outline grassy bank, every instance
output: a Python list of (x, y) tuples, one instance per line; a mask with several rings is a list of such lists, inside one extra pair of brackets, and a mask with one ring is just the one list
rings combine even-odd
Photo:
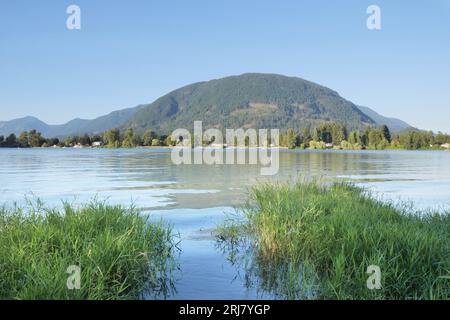
[[(450, 299), (450, 215), (426, 214), (420, 215), (409, 212), (407, 206), (403, 209), (375, 200), (363, 190), (343, 183), (326, 186), (316, 182), (306, 182), (295, 185), (262, 185), (253, 189), (250, 203), (243, 209), (244, 219), (229, 222), (218, 230), (218, 236), (221, 241), (232, 245), (233, 258), (241, 245), (239, 240), (250, 239), (253, 259), (252, 266), (248, 268), (265, 290), (271, 290), (284, 297), (294, 299), (304, 297), (324, 299)], [(368, 290), (366, 269), (371, 265), (380, 266), (382, 288), (378, 290)]]
[[(169, 288), (170, 282), (169, 275), (175, 264), (173, 257), (174, 246), (170, 229), (162, 225), (149, 223), (135, 210), (96, 202), (77, 208), (67, 205), (62, 210), (38, 209), (31, 207), (25, 210), (19, 209), (10, 210), (0, 209), (0, 299), (137, 299), (145, 291), (149, 294), (164, 294)], [(65, 273), (71, 265), (79, 266), (81, 270), (80, 290), (68, 290), (67, 283), (68, 277), (74, 274), (72, 269), (71, 274)]]

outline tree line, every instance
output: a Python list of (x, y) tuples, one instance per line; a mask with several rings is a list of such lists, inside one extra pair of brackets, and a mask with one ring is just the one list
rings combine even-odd
[[(408, 130), (397, 134), (392, 134), (387, 126), (367, 126), (361, 130), (351, 131), (344, 125), (336, 123), (324, 123), (314, 128), (306, 127), (300, 132), (290, 128), (281, 132), (280, 137), (280, 146), (292, 149), (297, 148), (324, 149), (328, 148), (343, 149), (374, 149), (378, 150), (391, 149), (406, 149), (410, 150), (429, 149), (440, 149), (442, 144), (450, 143), (450, 135), (440, 132), (436, 134), (431, 131)], [(25, 131), (18, 136), (11, 134), (6, 137), (0, 135), (0, 147), (19, 147), (23, 148), (34, 147), (50, 147), (55, 146), (60, 147), (91, 146), (114, 148), (126, 148), (158, 146), (174, 146), (176, 142), (166, 135), (158, 135), (154, 130), (148, 130), (141, 136), (130, 128), (122, 132), (118, 129), (110, 129), (102, 134), (73, 136), (63, 139), (43, 137), (41, 133), (35, 130)], [(207, 146), (215, 141), (202, 141)]]
[(281, 134), (280, 141), (281, 145), (288, 148), (299, 148), (324, 149), (328, 148), (353, 150), (364, 149), (382, 150), (389, 149), (405, 149), (409, 150), (432, 149), (440, 149), (443, 144), (450, 143), (450, 135), (440, 132), (436, 134), (431, 131), (408, 130), (398, 133), (392, 134), (387, 125), (377, 126), (367, 126), (360, 130), (349, 131), (345, 125), (334, 123), (324, 123), (314, 128), (306, 127), (301, 133), (297, 132), (293, 129), (287, 129), (285, 133)]
[(52, 138), (44, 138), (41, 133), (34, 130), (24, 131), (17, 137), (14, 133), (6, 137), (0, 135), (0, 147), (26, 148), (31, 147), (55, 147), (96, 146), (100, 146), (112, 148), (132, 148), (142, 146), (170, 146), (174, 144), (169, 136), (163, 135), (157, 135), (153, 130), (148, 130), (141, 136), (137, 134), (131, 128), (122, 132), (118, 129), (112, 129), (107, 131), (102, 134), (89, 135), (87, 134), (68, 137), (64, 139)]

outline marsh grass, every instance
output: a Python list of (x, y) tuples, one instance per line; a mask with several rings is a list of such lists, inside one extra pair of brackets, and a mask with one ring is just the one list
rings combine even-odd
[[(0, 299), (139, 299), (143, 294), (158, 295), (165, 295), (171, 287), (170, 278), (171, 271), (176, 267), (175, 254), (175, 246), (170, 228), (159, 223), (150, 223), (134, 208), (124, 208), (120, 206), (110, 206), (101, 202), (96, 201), (80, 207), (65, 204), (63, 209), (46, 209), (40, 206), (26, 208), (0, 209)], [(67, 279), (70, 275), (65, 272), (71, 264), (81, 267), (81, 286), (79, 290), (67, 290)]]
[[(235, 261), (240, 239), (251, 239), (252, 263), (247, 269), (258, 278), (264, 289), (273, 291), (279, 296), (290, 299), (307, 298), (332, 299), (450, 299), (450, 248), (449, 244), (450, 220), (449, 214), (440, 214), (411, 212), (408, 206), (400, 207), (374, 199), (367, 191), (346, 183), (324, 184), (317, 181), (306, 181), (295, 185), (279, 184), (266, 184), (255, 187), (251, 192), (251, 200), (241, 211), (244, 215), (242, 219), (229, 221), (218, 229), (217, 235), (220, 242), (227, 243)], [(366, 272), (369, 265), (378, 265), (381, 269), (382, 289), (369, 291), (366, 284), (369, 276)], [(240, 256), (251, 256), (248, 251)]]

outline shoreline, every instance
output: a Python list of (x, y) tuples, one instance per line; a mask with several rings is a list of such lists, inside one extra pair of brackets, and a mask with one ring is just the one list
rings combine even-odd
[[(328, 148), (324, 149), (308, 148), (299, 148), (277, 147), (273, 147), (269, 148), (265, 147), (228, 147), (222, 148), (206, 146), (203, 146), (202, 149), (206, 149), (241, 150), (243, 149), (248, 150), (264, 150), (271, 149), (289, 151), (312, 151), (327, 152), (354, 151), (430, 151), (449, 152), (450, 150), (445, 148), (435, 149), (371, 149), (367, 148), (359, 149), (346, 149)], [(0, 150), (4, 149), (8, 150), (15, 149), (22, 149), (26, 150), (33, 149), (87, 149), (102, 149), (121, 150), (144, 149), (175, 149), (181, 147), (171, 146), (142, 146), (130, 148), (118, 147), (120, 148), (98, 147), (87, 146), (83, 147), (57, 147), (54, 146), (50, 147), (0, 147)], [(190, 148), (193, 150), (196, 148)]]

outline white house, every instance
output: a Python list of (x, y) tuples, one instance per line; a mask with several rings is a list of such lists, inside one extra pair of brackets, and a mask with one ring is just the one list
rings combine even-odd
[(102, 142), (98, 141), (94, 141), (92, 144), (93, 147), (98, 147), (102, 146)]

